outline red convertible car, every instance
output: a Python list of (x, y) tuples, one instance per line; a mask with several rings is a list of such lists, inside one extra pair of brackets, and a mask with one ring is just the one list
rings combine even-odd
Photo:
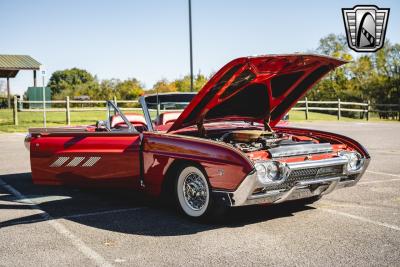
[(273, 204), (287, 201), (312, 202), (336, 189), (355, 185), (364, 173), (370, 160), (370, 156), (363, 146), (348, 137), (323, 131), (277, 126), (279, 121), (314, 84), (330, 71), (346, 62), (326, 56), (293, 54), (295, 55), (272, 55), (238, 58), (229, 63), (216, 73), (198, 94), (186, 93), (176, 93), (142, 96), (139, 101), (144, 114), (123, 114), (115, 103), (109, 101), (107, 120), (97, 122), (96, 126), (49, 128), (32, 128), (25, 141), (30, 150), (32, 176), (34, 184), (121, 187), (134, 189), (155, 197), (164, 196), (175, 200), (177, 205), (186, 215), (196, 218), (217, 216), (230, 207), (263, 204)]

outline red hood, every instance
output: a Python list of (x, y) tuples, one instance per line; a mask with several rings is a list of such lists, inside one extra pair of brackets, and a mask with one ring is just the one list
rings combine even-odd
[(203, 121), (220, 119), (229, 120), (262, 121), (270, 116), (270, 126), (275, 126), (279, 121), (315, 83), (331, 70), (347, 62), (345, 61), (327, 56), (294, 54), (292, 55), (271, 55), (252, 57), (244, 57), (233, 60), (220, 69), (196, 95), (168, 131), (172, 131), (199, 123)]

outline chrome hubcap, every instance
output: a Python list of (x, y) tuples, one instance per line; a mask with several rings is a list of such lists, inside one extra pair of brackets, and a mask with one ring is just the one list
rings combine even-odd
[(183, 184), (183, 193), (186, 204), (192, 209), (197, 211), (204, 207), (206, 203), (208, 195), (207, 185), (205, 184), (206, 182), (202, 177), (195, 173), (190, 173), (190, 174), (186, 176), (184, 181)]

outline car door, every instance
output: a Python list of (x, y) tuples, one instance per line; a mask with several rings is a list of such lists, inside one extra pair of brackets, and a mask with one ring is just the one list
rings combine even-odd
[(140, 160), (139, 156), (140, 144), (140, 133), (136, 132), (69, 132), (66, 130), (65, 132), (43, 133), (31, 139), (31, 160), (32, 174), (34, 182), (44, 184), (70, 184), (90, 186), (131, 187), (138, 187), (140, 174)]
[[(107, 121), (98, 121), (97, 127), (73, 127), (30, 129), (32, 136), (30, 147), (31, 153), (31, 164), (33, 181), (42, 184), (69, 184), (91, 186), (124, 187), (138, 187), (141, 170), (140, 155), (141, 134), (135, 129), (126, 117), (114, 103), (107, 101)], [(118, 127), (114, 125), (113, 120), (119, 120)]]

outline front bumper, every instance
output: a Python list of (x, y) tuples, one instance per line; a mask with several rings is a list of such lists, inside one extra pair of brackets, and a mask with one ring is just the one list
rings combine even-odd
[[(355, 185), (361, 178), (368, 166), (370, 159), (363, 159), (364, 163), (361, 169), (355, 172), (349, 173), (345, 172), (332, 176), (333, 175), (322, 176), (292, 182), (289, 188), (269, 189), (265, 185), (259, 184), (255, 170), (245, 178), (236, 191), (232, 192), (217, 190), (213, 191), (214, 195), (221, 199), (227, 205), (232, 207), (259, 204), (272, 204), (279, 203), (291, 200), (302, 199), (329, 194), (334, 190)], [(332, 159), (313, 161), (307, 161), (299, 163), (289, 164), (289, 168), (293, 170), (306, 170), (312, 168), (321, 168), (329, 166), (337, 166), (344, 165), (344, 160), (340, 157)]]

